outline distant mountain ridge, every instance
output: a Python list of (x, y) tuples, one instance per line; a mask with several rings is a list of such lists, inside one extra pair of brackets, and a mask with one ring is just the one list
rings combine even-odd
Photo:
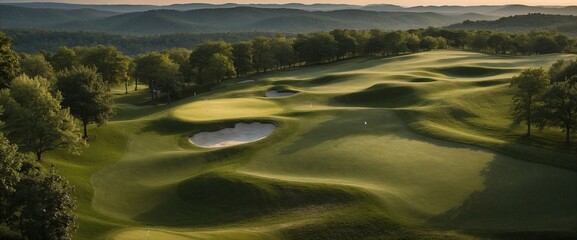
[(312, 11), (358, 10), (375, 11), (416, 12), (430, 12), (444, 14), (455, 14), (474, 13), (486, 15), (499, 16), (521, 15), (531, 13), (557, 14), (570, 15), (577, 15), (577, 5), (573, 6), (542, 6), (512, 5), (491, 5), (469, 6), (423, 6), (405, 7), (389, 4), (354, 5), (350, 4), (309, 4), (311, 5), (297, 3), (277, 4), (237, 4), (233, 3), (221, 4), (200, 3), (180, 4), (175, 4), (163, 6), (151, 5), (129, 5), (125, 4), (117, 5), (85, 4), (56, 3), (50, 2), (32, 2), (30, 3), (0, 3), (2, 5), (9, 5), (30, 8), (53, 9), (80, 9), (87, 8), (104, 11), (108, 11), (121, 13), (140, 12), (154, 10), (172, 10), (185, 11), (203, 9), (249, 7), (271, 9), (279, 8)]
[(500, 19), (492, 21), (467, 21), (449, 26), (450, 29), (473, 29), (497, 31), (518, 32), (523, 32), (535, 30), (551, 30), (577, 36), (577, 16), (565, 15), (537, 14), (530, 14), (526, 15), (520, 15), (500, 18)]
[[(5, 5), (0, 5), (0, 28), (42, 29), (76, 31), (94, 31), (138, 35), (149, 35), (183, 33), (245, 32), (272, 32), (299, 33), (321, 31), (326, 31), (338, 28), (357, 29), (400, 29), (421, 28), (430, 26), (439, 27), (461, 22), (468, 19), (473, 20), (485, 20), (495, 18), (482, 15), (467, 14), (457, 15), (445, 15), (428, 12), (419, 13), (409, 12), (381, 12), (351, 9), (347, 10), (321, 11), (307, 11), (298, 9), (241, 7), (231, 8), (209, 8), (185, 11), (171, 10), (152, 10), (141, 12), (119, 13), (90, 9), (42, 9), (28, 8)], [(87, 11), (79, 16), (76, 11)]]

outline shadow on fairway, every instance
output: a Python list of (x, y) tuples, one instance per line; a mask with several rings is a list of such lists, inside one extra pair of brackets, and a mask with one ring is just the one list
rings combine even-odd
[[(577, 186), (577, 172), (575, 171), (541, 164), (515, 160), (497, 155), (495, 159), (484, 169), (479, 173), (484, 179), (484, 190), (473, 192), (460, 206), (452, 209), (430, 219), (427, 224), (435, 227), (477, 230), (508, 231), (575, 231), (577, 224)], [(577, 237), (577, 232), (574, 232), (573, 237)]]

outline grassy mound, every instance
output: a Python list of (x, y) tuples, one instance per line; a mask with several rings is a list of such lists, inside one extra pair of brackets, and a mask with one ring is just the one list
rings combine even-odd
[(198, 217), (209, 223), (211, 218), (217, 223), (241, 220), (292, 208), (301, 208), (309, 206), (332, 204), (346, 204), (362, 198), (362, 195), (351, 190), (340, 189), (328, 186), (309, 184), (300, 184), (281, 182), (263, 178), (229, 173), (207, 173), (202, 175), (180, 182), (177, 191), (182, 200), (189, 204)]
[(447, 67), (435, 69), (431, 69), (431, 71), (440, 73), (450, 77), (460, 77), (467, 78), (482, 77), (493, 76), (505, 73), (511, 72), (512, 71), (507, 69), (491, 68), (480, 67), (468, 66), (455, 66), (451, 67)]
[(385, 83), (376, 84), (360, 92), (356, 92), (334, 97), (333, 100), (337, 103), (341, 103), (346, 105), (350, 105), (372, 107), (384, 107), (388, 108), (405, 107), (418, 103), (421, 99), (416, 89), (411, 86), (402, 86)]
[(282, 113), (283, 109), (274, 102), (259, 99), (241, 98), (231, 98), (229, 99), (199, 100), (175, 109), (171, 114), (177, 118), (189, 121), (207, 121), (229, 119), (238, 119), (256, 117)]

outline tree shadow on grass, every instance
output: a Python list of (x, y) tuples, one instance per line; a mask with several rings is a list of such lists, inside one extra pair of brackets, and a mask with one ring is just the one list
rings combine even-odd
[[(459, 206), (433, 217), (428, 221), (426, 225), (443, 228), (464, 229), (494, 233), (506, 239), (520, 239), (519, 236), (533, 236), (529, 233), (548, 233), (561, 237), (567, 235), (574, 239), (577, 235), (577, 171), (517, 160), (502, 156), (497, 156), (479, 173), (484, 179), (484, 189), (473, 193)], [(511, 233), (516, 231), (519, 235)], [(510, 234), (502, 234), (506, 231)]]

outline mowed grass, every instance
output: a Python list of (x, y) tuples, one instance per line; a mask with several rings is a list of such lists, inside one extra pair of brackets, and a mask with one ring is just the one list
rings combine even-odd
[[(173, 104), (150, 107), (135, 106), (148, 96), (146, 90), (124, 95), (117, 90), (118, 116), (104, 127), (89, 129), (95, 137), (81, 156), (73, 156), (60, 152), (52, 152), (47, 158), (77, 187), (80, 228), (76, 239), (476, 239), (480, 238), (521, 239), (529, 235), (552, 239), (577, 237), (577, 179), (575, 145), (565, 146), (559, 129), (548, 129), (535, 133), (535, 139), (522, 139), (525, 128), (511, 124), (508, 108), (512, 91), (508, 86), (509, 79), (524, 68), (550, 65), (559, 58), (570, 59), (576, 56), (559, 54), (525, 57), (496, 56), (460, 51), (434, 51), (390, 58), (363, 58), (333, 64), (258, 75), (255, 82), (241, 83), (228, 82), (212, 92), (181, 100)], [(218, 149), (207, 149), (194, 146), (187, 139), (194, 133), (230, 127), (239, 121), (273, 121), (278, 127), (269, 137), (253, 143)], [(270, 89), (289, 89), (300, 93), (289, 97), (267, 99), (263, 94)]]

